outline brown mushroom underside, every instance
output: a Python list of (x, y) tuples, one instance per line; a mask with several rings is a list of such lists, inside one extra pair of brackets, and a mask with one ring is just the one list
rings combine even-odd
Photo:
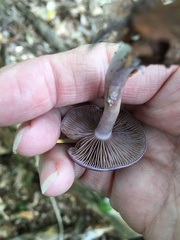
[(74, 147), (70, 147), (68, 150), (70, 157), (78, 164), (86, 168), (89, 168), (95, 170), (104, 171), (117, 169), (129, 166), (141, 159), (146, 149), (146, 138), (143, 129), (140, 124), (131, 114), (124, 110), (121, 111), (117, 119), (113, 128), (111, 136), (105, 140), (98, 139), (95, 135), (95, 130), (99, 122), (103, 112), (103, 110), (94, 105), (84, 105), (72, 109), (67, 113), (63, 120), (61, 129), (64, 134), (69, 138), (77, 141)]

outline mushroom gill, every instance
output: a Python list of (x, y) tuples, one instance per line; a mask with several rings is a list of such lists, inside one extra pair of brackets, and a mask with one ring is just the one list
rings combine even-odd
[(123, 110), (120, 110), (123, 88), (128, 78), (139, 66), (139, 61), (131, 55), (132, 50), (131, 46), (122, 42), (121, 42), (117, 51), (114, 55), (107, 70), (105, 81), (105, 87), (104, 108), (103, 110), (93, 105), (85, 105), (71, 109), (65, 116), (62, 122), (62, 127), (61, 129), (64, 134), (71, 139), (78, 141), (74, 147), (69, 148), (68, 152), (72, 159), (81, 166), (95, 170), (99, 170), (102, 171), (116, 169), (129, 166), (139, 160), (144, 154), (146, 147), (146, 138), (143, 129), (137, 120), (129, 113)]
[(138, 161), (143, 155), (145, 151), (146, 147), (146, 140), (144, 132), (140, 124), (131, 114), (124, 110), (122, 110), (118, 116), (113, 128), (111, 136), (107, 139), (103, 140), (97, 138), (95, 134), (95, 130), (103, 114), (103, 110), (94, 105), (84, 105), (71, 109), (65, 116), (62, 122), (62, 132), (69, 138), (77, 141), (74, 147), (70, 147), (68, 150), (70, 157), (78, 164), (86, 168), (95, 170), (104, 171), (118, 169), (129, 166)]

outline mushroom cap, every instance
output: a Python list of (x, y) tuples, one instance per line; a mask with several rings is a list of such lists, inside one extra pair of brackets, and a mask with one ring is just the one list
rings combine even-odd
[(145, 152), (146, 148), (146, 139), (144, 131), (140, 124), (131, 114), (124, 110), (121, 110), (115, 123), (110, 138), (103, 140), (98, 139), (95, 135), (95, 130), (98, 124), (103, 112), (103, 110), (94, 105), (84, 105), (72, 109), (66, 114), (62, 122), (62, 132), (68, 137), (74, 140), (74, 139), (78, 140), (75, 146), (68, 149), (68, 153), (75, 162), (83, 167), (88, 168), (94, 170), (102, 171), (113, 170), (122, 168), (127, 167), (133, 164), (142, 158)]

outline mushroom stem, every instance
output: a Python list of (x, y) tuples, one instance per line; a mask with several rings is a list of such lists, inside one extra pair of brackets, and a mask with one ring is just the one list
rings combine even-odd
[(135, 61), (131, 52), (131, 47), (127, 44), (121, 43), (110, 64), (106, 75), (105, 84), (105, 105), (103, 110), (94, 105), (85, 105), (73, 108), (67, 113), (63, 119), (61, 129), (64, 135), (74, 140), (78, 140), (74, 147), (69, 147), (68, 152), (69, 156), (79, 165), (93, 170), (105, 171), (118, 169), (132, 165), (142, 157), (146, 149), (146, 138), (143, 129), (136, 119), (130, 114), (123, 109), (119, 115), (123, 88), (130, 74), (139, 66), (139, 62), (135, 57)]
[(96, 129), (95, 130), (95, 135), (98, 139), (105, 140), (111, 137), (112, 130), (120, 111), (121, 101), (123, 88), (127, 80), (130, 75), (137, 67), (139, 63), (136, 58), (135, 62), (130, 54), (132, 49), (131, 49), (130, 45), (121, 42), (119, 47), (117, 51), (114, 55), (109, 66), (106, 76), (105, 83), (105, 104), (103, 114)]
[(95, 130), (95, 135), (98, 139), (105, 140), (111, 137), (112, 131), (112, 129), (118, 116), (120, 110), (121, 100), (120, 98), (119, 100), (114, 103), (113, 106), (108, 104), (106, 100), (104, 109), (103, 114), (98, 124), (98, 125)]

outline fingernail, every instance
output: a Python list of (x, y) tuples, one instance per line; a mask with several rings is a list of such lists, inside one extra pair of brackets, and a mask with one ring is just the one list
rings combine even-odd
[(15, 137), (12, 150), (13, 150), (13, 153), (17, 154), (17, 150), (21, 141), (24, 131), (29, 127), (22, 127), (18, 132)]
[(48, 172), (52, 172), (49, 176), (42, 181), (41, 186), (41, 190), (42, 194), (44, 194), (55, 180), (56, 180), (58, 176), (58, 172), (57, 172), (55, 164), (50, 160), (45, 160), (47, 161), (43, 164), (40, 178), (42, 178), (43, 175), (46, 174), (47, 170)]

